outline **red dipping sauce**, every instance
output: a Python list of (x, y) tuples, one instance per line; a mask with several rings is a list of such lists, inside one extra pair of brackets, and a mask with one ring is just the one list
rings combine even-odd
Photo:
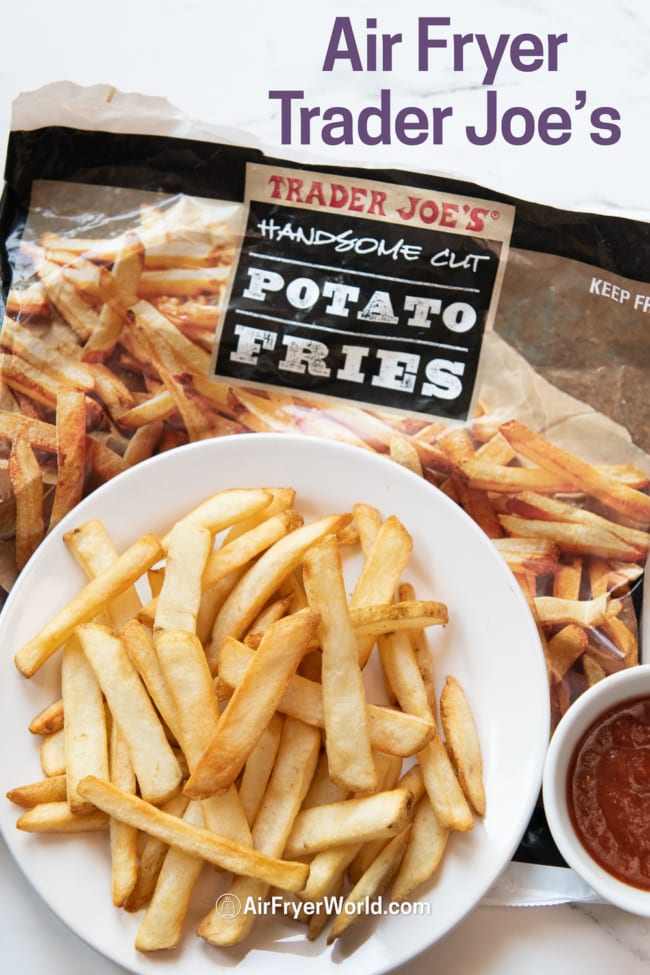
[(569, 764), (567, 780), (567, 805), (573, 826), (585, 849), (602, 868), (618, 879), (637, 888), (650, 890), (650, 696), (627, 700), (603, 712), (592, 724), (576, 747)]

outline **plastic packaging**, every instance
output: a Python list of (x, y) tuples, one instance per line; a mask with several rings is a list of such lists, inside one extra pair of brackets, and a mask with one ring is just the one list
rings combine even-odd
[[(482, 187), (427, 174), (328, 167), (274, 159), (260, 149), (228, 144), (227, 135), (194, 125), (159, 100), (62, 83), (17, 100), (0, 211), (0, 261), (5, 308), (0, 343), (0, 581), (7, 590), (50, 526), (96, 485), (146, 457), (191, 440), (251, 431), (299, 432), (351, 442), (406, 465), (455, 498), (494, 540), (526, 592), (546, 649), (554, 722), (587, 685), (639, 660), (640, 585), (650, 542), (650, 407), (645, 393), (649, 376), (650, 234), (647, 224), (613, 217), (556, 210)], [(489, 898), (491, 903), (553, 903), (594, 897), (565, 867), (551, 842), (540, 805), (513, 863)]]

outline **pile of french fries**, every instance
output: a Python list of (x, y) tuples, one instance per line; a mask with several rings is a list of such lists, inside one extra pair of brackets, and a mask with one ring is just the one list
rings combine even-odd
[[(65, 542), (89, 580), (15, 655), (16, 668), (28, 679), (51, 657), (60, 662), (61, 696), (34, 717), (29, 730), (41, 738), (42, 779), (10, 790), (7, 798), (24, 808), (16, 826), (33, 834), (106, 831), (111, 853), (111, 894), (116, 907), (142, 913), (135, 944), (141, 952), (175, 948), (181, 940), (193, 890), (205, 865), (213, 866), (214, 906), (196, 930), (205, 941), (223, 948), (243, 941), (258, 915), (242, 908), (278, 893), (297, 901), (308, 939), (316, 939), (329, 923), (328, 944), (363, 917), (368, 903), (388, 890), (392, 901), (403, 902), (431, 878), (441, 861), (451, 831), (469, 831), (486, 807), (479, 739), (463, 687), (449, 674), (437, 699), (433, 657), (425, 635), (427, 627), (450, 625), (446, 604), (419, 598), (405, 577), (414, 542), (398, 518), (359, 502), (348, 512), (302, 519), (292, 488), (232, 488), (211, 496), (184, 515), (161, 537), (147, 532), (119, 553), (101, 521), (89, 520), (64, 534)], [(226, 896), (243, 910), (219, 911), (226, 876)], [(340, 895), (342, 907), (331, 918), (324, 906)]]
[(629, 465), (588, 465), (514, 419), (502, 422), (483, 412), (463, 430), (419, 417), (382, 414), (348, 404), (316, 402), (304, 397), (208, 380), (211, 350), (224, 288), (238, 245), (233, 226), (204, 211), (203, 201), (182, 197), (163, 209), (145, 205), (136, 221), (116, 238), (94, 239), (44, 233), (37, 243), (22, 244), (23, 261), (33, 268), (10, 293), (0, 341), (0, 446), (4, 444), (4, 518), (15, 531), (15, 568), (20, 570), (48, 530), (90, 490), (135, 462), (188, 441), (244, 432), (303, 433), (337, 440), (382, 453), (431, 481), (454, 498), (489, 535), (517, 576), (538, 623), (547, 656), (554, 720), (559, 718), (578, 694), (608, 673), (638, 662), (638, 642), (630, 592), (641, 575), (650, 544), (650, 503), (647, 474)]

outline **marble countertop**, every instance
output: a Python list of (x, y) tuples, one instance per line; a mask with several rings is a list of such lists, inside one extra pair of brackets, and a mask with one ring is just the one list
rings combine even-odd
[[(563, 146), (547, 146), (535, 137), (528, 145), (512, 146), (499, 137), (489, 146), (470, 146), (464, 126), (480, 119), (485, 98), (484, 67), (475, 48), (468, 48), (463, 71), (454, 70), (451, 47), (434, 51), (428, 72), (417, 71), (416, 40), (418, 18), (432, 15), (432, 5), (416, 0), (349, 0), (344, 5), (326, 0), (317, 5), (298, 0), (276, 0), (273, 4), (243, 0), (224, 9), (209, 0), (115, 0), (104, 9), (78, 0), (59, 5), (35, 1), (5, 5), (0, 18), (3, 47), (0, 57), (0, 163), (10, 125), (12, 99), (20, 92), (60, 80), (114, 85), (117, 89), (164, 97), (186, 114), (218, 127), (231, 139), (260, 144), (279, 155), (323, 163), (348, 162), (371, 166), (429, 170), (457, 176), (518, 196), (562, 207), (650, 219), (647, 163), (650, 140), (650, 8), (641, 0), (531, 0), (455, 0), (435, 5), (434, 15), (451, 17), (445, 37), (458, 33), (568, 35), (559, 52), (558, 71), (520, 72), (504, 57), (492, 86), (503, 106), (525, 106), (537, 115), (549, 105), (564, 106), (573, 120), (571, 139)], [(650, 922), (596, 902), (520, 908), (480, 906), (441, 942), (400, 970), (403, 975), (423, 975), (431, 970), (478, 975), (536, 975), (585, 971), (598, 975), (624, 969), (628, 975), (650, 971)], [(389, 88), (397, 104), (450, 105), (454, 114), (442, 145), (325, 147), (316, 128), (310, 146), (282, 146), (279, 103), (268, 98), (268, 90), (302, 89), (306, 105), (344, 105), (356, 110), (377, 100), (380, 88)], [(0, 840), (0, 937), (4, 970), (57, 975), (115, 975), (123, 971), (78, 940), (34, 894)], [(335, 16), (350, 16), (362, 39), (366, 20), (377, 20), (376, 32), (403, 33), (391, 71), (354, 71), (342, 63), (329, 73), (321, 71)], [(585, 92), (586, 112), (605, 105), (620, 112), (621, 139), (613, 146), (599, 146), (591, 140), (588, 115), (575, 108), (577, 92)]]

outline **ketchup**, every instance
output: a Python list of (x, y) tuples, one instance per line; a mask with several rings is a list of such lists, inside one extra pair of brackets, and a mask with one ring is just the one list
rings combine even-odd
[(603, 712), (588, 729), (574, 750), (569, 766), (567, 781), (567, 805), (573, 826), (584, 847), (601, 867), (616, 878), (635, 887), (650, 891), (650, 696), (629, 699)]

